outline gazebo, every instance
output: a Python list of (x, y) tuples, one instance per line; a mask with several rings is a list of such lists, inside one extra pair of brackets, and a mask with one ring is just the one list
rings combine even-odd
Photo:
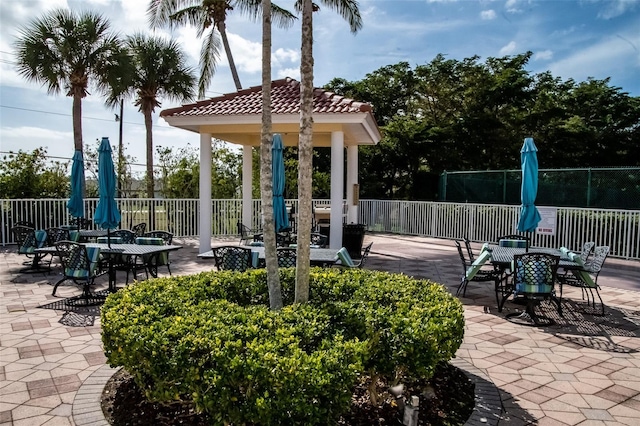
[[(250, 88), (174, 108), (164, 110), (159, 114), (170, 125), (200, 134), (200, 185), (199, 189), (201, 206), (211, 206), (211, 138), (242, 145), (243, 159), (243, 173), (242, 194), (243, 202), (242, 223), (252, 224), (252, 148), (261, 146), (262, 86), (255, 86)], [(345, 196), (344, 168), (345, 150), (347, 167), (346, 179), (347, 223), (356, 223), (358, 219), (357, 201), (358, 169), (358, 145), (377, 145), (381, 136), (370, 105), (340, 96), (316, 87), (314, 91), (313, 120), (313, 147), (331, 147), (330, 216), (330, 247), (340, 248), (342, 241), (343, 203)], [(273, 81), (271, 90), (273, 133), (281, 133), (285, 146), (296, 146), (298, 142), (300, 115), (300, 82), (290, 78)], [(200, 208), (200, 253), (211, 249), (211, 208)]]

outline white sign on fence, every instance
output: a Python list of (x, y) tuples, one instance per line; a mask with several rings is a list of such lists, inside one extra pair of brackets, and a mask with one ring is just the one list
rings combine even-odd
[(556, 236), (557, 212), (557, 207), (538, 207), (541, 219), (536, 230), (537, 234), (545, 235), (549, 235)]

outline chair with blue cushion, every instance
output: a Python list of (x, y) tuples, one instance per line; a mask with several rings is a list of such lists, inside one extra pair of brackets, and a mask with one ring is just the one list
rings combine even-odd
[[(169, 254), (168, 250), (163, 252), (142, 256), (142, 263), (146, 266), (148, 273), (154, 277), (158, 277), (158, 267), (162, 266), (166, 266), (170, 275), (171, 275)], [(136, 238), (136, 244), (143, 245), (171, 245), (173, 234), (166, 231), (154, 231), (143, 234), (145, 236)]]
[(454, 241), (461, 261), (462, 271), (461, 282), (456, 292), (457, 297), (462, 291), (462, 296), (466, 297), (466, 290), (469, 282), (494, 282), (494, 289), (496, 293), (496, 298), (499, 312), (501, 311), (505, 300), (508, 295), (503, 284), (502, 275), (501, 271), (494, 267), (486, 267), (487, 263), (491, 258), (491, 252), (487, 250), (483, 250), (478, 257), (473, 260), (466, 258), (462, 247), (459, 241)]
[(246, 245), (252, 242), (262, 241), (264, 235), (258, 230), (253, 230), (238, 220), (237, 225), (238, 234), (240, 235), (240, 239), (239, 244), (242, 245)]
[(569, 259), (577, 263), (582, 268), (570, 270), (571, 274), (559, 275), (557, 280), (560, 284), (560, 298), (562, 298), (563, 285), (581, 288), (583, 298), (586, 298), (587, 306), (593, 308), (595, 313), (596, 304), (593, 292), (595, 292), (600, 301), (601, 310), (597, 315), (604, 316), (604, 304), (599, 293), (599, 286), (597, 283), (598, 276), (607, 257), (610, 250), (610, 246), (598, 246), (594, 248), (594, 253), (588, 262), (584, 263), (582, 253), (579, 255), (572, 253), (568, 253)]
[(212, 249), (216, 266), (220, 270), (224, 270), (245, 271), (248, 269), (257, 267), (257, 252), (253, 253), (251, 249), (247, 247), (237, 246), (223, 246)]
[(140, 237), (144, 236), (146, 229), (146, 223), (143, 222), (136, 225), (131, 228), (131, 233), (132, 231), (135, 235), (135, 237)]
[(58, 241), (55, 246), (61, 261), (64, 279), (59, 281), (54, 287), (52, 295), (54, 296), (60, 283), (65, 279), (82, 286), (82, 294), (77, 299), (77, 301), (84, 301), (83, 305), (89, 305), (99, 303), (104, 297), (95, 294), (91, 292), (91, 288), (94, 284), (95, 278), (106, 272), (106, 270), (102, 268), (100, 260), (100, 249), (96, 247), (87, 247), (78, 243), (69, 241)]
[[(540, 304), (543, 300), (554, 298), (554, 286), (556, 279), (556, 273), (560, 258), (561, 257), (544, 253), (524, 253), (526, 254), (514, 255), (513, 267), (511, 276), (513, 281), (512, 286), (514, 292), (516, 296), (523, 296), (526, 301), (526, 307), (524, 313), (516, 312), (508, 314), (506, 317), (509, 321), (522, 325), (533, 326), (546, 326), (555, 324), (554, 320), (550, 318), (536, 314), (535, 307)], [(560, 302), (556, 300), (559, 311), (560, 309)]]
[(527, 252), (530, 246), (530, 238), (526, 236), (518, 234), (512, 234), (510, 235), (505, 235), (498, 238), (498, 245), (501, 247), (524, 248)]
[(27, 267), (20, 270), (20, 272), (29, 273), (50, 271), (50, 265), (45, 266), (41, 262), (48, 253), (37, 253), (36, 249), (47, 246), (48, 233), (44, 230), (39, 230), (23, 225), (16, 225), (10, 229), (18, 246), (18, 253), (26, 256), (29, 260), (24, 263)]
[(326, 235), (318, 233), (311, 233), (310, 236), (310, 244), (313, 246), (320, 248), (324, 248), (326, 247), (328, 242), (328, 238)]
[(277, 247), (276, 251), (278, 263), (278, 267), (284, 268), (289, 267), (295, 267), (297, 260), (297, 252), (296, 248), (282, 247)]
[(334, 265), (339, 267), (346, 268), (363, 268), (365, 264), (374, 242), (370, 242), (363, 250), (362, 255), (360, 259), (354, 261), (351, 257), (346, 247), (342, 247), (337, 253), (337, 261)]

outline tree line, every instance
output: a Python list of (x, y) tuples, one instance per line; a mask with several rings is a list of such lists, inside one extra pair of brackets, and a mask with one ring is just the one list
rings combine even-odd
[(356, 81), (334, 78), (324, 89), (373, 105), (375, 117), (384, 135), (379, 145), (361, 147), (359, 156), (361, 197), (383, 199), (434, 199), (438, 174), (448, 171), (518, 169), (520, 165), (520, 150), (525, 137), (533, 137), (538, 149), (540, 168), (567, 168), (640, 166), (640, 97), (631, 96), (620, 88), (612, 86), (609, 78), (601, 80), (590, 78), (586, 81), (564, 80), (547, 72), (533, 74), (525, 68), (533, 53), (526, 53), (498, 58), (489, 57), (482, 63), (477, 55), (463, 60), (447, 59), (440, 53), (428, 64), (412, 67), (406, 62), (385, 66)]

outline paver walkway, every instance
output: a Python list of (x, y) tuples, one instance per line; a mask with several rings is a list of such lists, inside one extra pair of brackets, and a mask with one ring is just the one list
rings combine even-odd
[[(601, 293), (607, 307), (605, 318), (580, 313), (575, 303), (581, 300), (580, 290), (565, 290), (565, 317), (558, 317), (552, 308), (546, 314), (555, 315), (558, 325), (545, 328), (530, 328), (513, 324), (503, 319), (505, 314), (521, 307), (508, 302), (502, 314), (497, 312), (495, 298), (490, 286), (483, 283), (471, 283), (464, 300), (466, 327), (464, 343), (456, 355), (472, 365), (499, 388), (503, 410), (487, 420), (489, 424), (590, 425), (640, 425), (640, 262), (608, 259), (599, 280), (603, 287)], [(99, 316), (91, 326), (92, 315), (63, 317), (63, 311), (38, 308), (62, 299), (51, 296), (52, 285), (59, 278), (56, 274), (23, 274), (18, 272), (24, 258), (15, 253), (15, 246), (0, 249), (0, 425), (74, 425), (74, 410), (77, 423), (89, 423), (83, 411), (77, 410), (80, 386), (99, 368), (102, 374), (105, 359), (101, 347)], [(364, 243), (375, 242), (366, 268), (398, 272), (442, 283), (453, 292), (458, 284), (461, 270), (456, 249), (450, 241), (415, 237), (384, 235), (367, 235)], [(182, 275), (212, 269), (212, 261), (197, 258), (197, 241), (176, 239), (176, 244), (184, 244), (184, 248), (171, 254), (173, 273)], [(77, 287), (61, 286), (57, 293), (63, 298), (78, 294)], [(94, 375), (83, 388), (98, 386)], [(102, 285), (106, 288), (106, 278), (100, 278)]]

